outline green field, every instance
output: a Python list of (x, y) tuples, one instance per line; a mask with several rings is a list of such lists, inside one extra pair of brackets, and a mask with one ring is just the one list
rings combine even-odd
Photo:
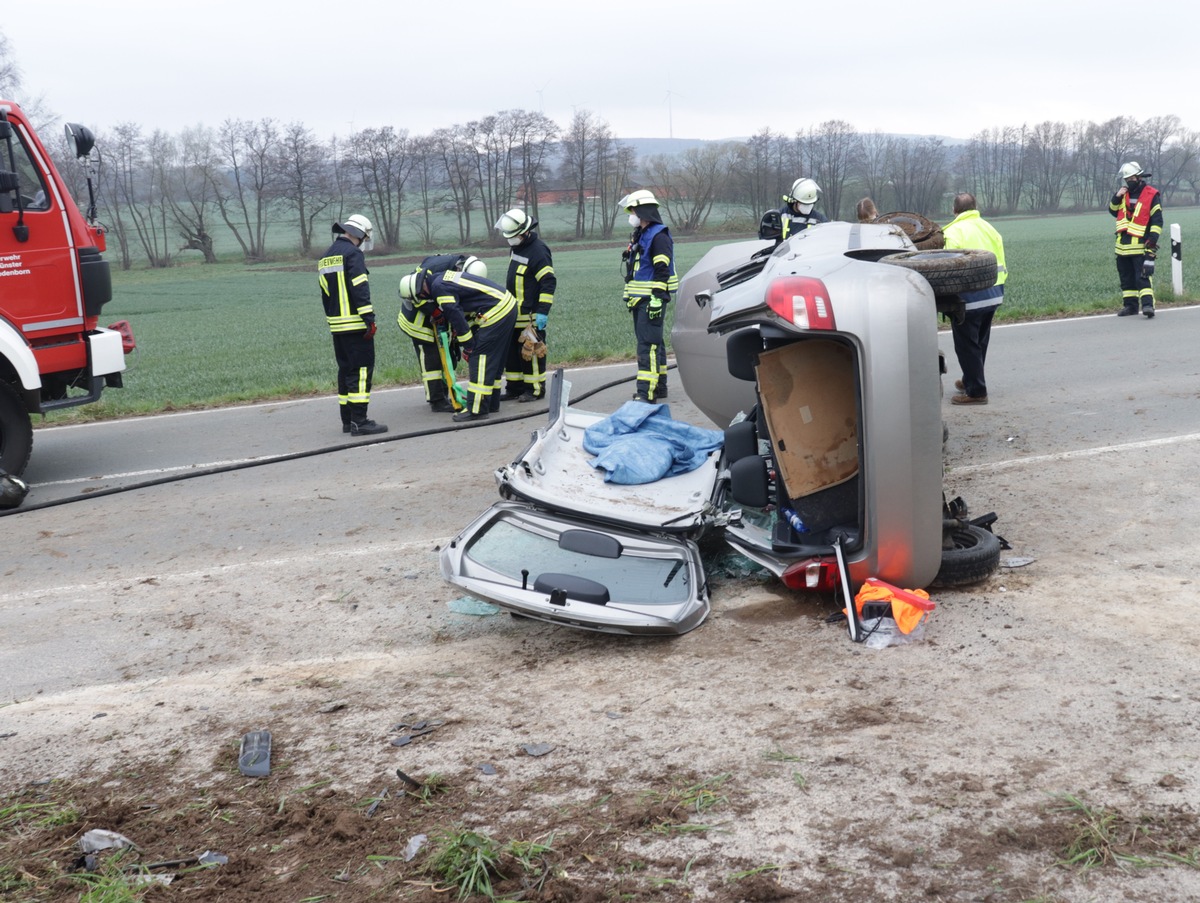
[[(107, 391), (99, 404), (57, 412), (50, 419), (57, 422), (334, 392), (334, 367), (331, 343), (318, 299), (314, 265), (309, 261), (294, 261), (252, 266), (230, 262), (208, 265), (190, 263), (163, 270), (114, 271), (114, 299), (105, 309), (104, 322), (129, 319), (138, 342), (123, 389)], [(999, 320), (1014, 320), (1116, 310), (1120, 302), (1112, 248), (1112, 219), (1105, 212), (1086, 215), (992, 220), (1005, 238), (1009, 278)], [(633, 347), (631, 323), (621, 299), (620, 243), (601, 249), (575, 249), (549, 235), (559, 282), (549, 334), (552, 364), (631, 358)], [(377, 340), (376, 386), (415, 383), (418, 377), (413, 348), (397, 327), (399, 277), (411, 268), (411, 263), (369, 261), (373, 294), (381, 328)], [(677, 265), (681, 275), (718, 241), (677, 243)], [(1166, 221), (1180, 223), (1185, 237), (1200, 234), (1200, 208), (1169, 210)], [(1170, 303), (1170, 262), (1164, 252), (1156, 290), (1160, 303)], [(1193, 296), (1200, 292), (1200, 264), (1185, 254), (1185, 287)], [(507, 257), (496, 251), (484, 253), (492, 278), (503, 280)]]

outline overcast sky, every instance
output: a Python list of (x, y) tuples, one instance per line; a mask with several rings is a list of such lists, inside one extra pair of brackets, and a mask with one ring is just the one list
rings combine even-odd
[(193, 3), (135, 0), (45, 0), (9, 10), (0, 22), (23, 73), (25, 89), (63, 119), (104, 131), (123, 121), (174, 132), (199, 123), (216, 126), (228, 117), (306, 123), (322, 137), (388, 124), (416, 135), (507, 109), (540, 110), (565, 127), (575, 109), (593, 111), (620, 137), (728, 138), (749, 136), (765, 127), (788, 134), (836, 117), (859, 129), (965, 138), (990, 126), (1176, 114), (1192, 130), (1200, 127), (1200, 6), (1081, 0), (1008, 0), (989, 3), (775, 0), (648, 0), (644, 3), (566, 0), (353, 3), (306, 0), (203, 0)]

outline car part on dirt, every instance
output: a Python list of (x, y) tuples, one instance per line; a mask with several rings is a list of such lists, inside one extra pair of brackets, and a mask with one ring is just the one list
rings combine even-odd
[(942, 228), (936, 223), (920, 214), (900, 211), (883, 214), (873, 220), (873, 224), (893, 225), (898, 226), (919, 250), (944, 249), (944, 236)]
[(969, 520), (968, 506), (960, 496), (943, 503), (943, 549), (941, 566), (931, 585), (947, 587), (975, 583), (987, 578), (998, 570), (1001, 550), (1008, 545), (991, 531), (992, 524), (997, 520), (996, 513), (989, 513)]
[(985, 528), (968, 523), (955, 526), (948, 531), (953, 547), (944, 549), (941, 566), (931, 585), (944, 587), (957, 586), (979, 582), (989, 577), (998, 569), (1001, 549), (1000, 539)]

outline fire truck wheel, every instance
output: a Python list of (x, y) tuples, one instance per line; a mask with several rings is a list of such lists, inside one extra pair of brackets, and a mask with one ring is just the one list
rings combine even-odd
[(9, 384), (0, 382), (0, 469), (14, 476), (22, 474), (29, 460), (32, 447), (32, 424), (26, 408), (17, 392)]

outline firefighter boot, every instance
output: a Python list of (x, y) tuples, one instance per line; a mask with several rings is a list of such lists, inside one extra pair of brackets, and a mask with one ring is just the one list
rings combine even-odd
[(1117, 314), (1118, 317), (1136, 316), (1138, 312), (1137, 306), (1125, 305)]
[(379, 424), (372, 420), (368, 419), (364, 419), (359, 421), (351, 421), (349, 430), (352, 435), (368, 435), (385, 433), (388, 429), (386, 425)]
[(1155, 317), (1155, 310), (1152, 302), (1147, 301), (1143, 301), (1141, 307), (1141, 312), (1146, 318), (1151, 319)]

